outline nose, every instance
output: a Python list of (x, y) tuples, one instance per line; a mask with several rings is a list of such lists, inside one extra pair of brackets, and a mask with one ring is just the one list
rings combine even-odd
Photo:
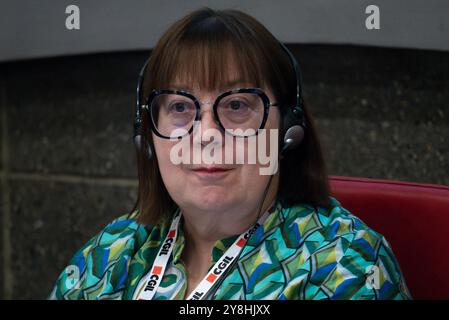
[(196, 125), (201, 124), (200, 130), (193, 130), (193, 136), (194, 142), (199, 143), (206, 145), (211, 142), (210, 138), (213, 133), (207, 130), (215, 130), (220, 132), (220, 127), (215, 119), (212, 107), (212, 104), (208, 103), (203, 103), (201, 109), (201, 121)]

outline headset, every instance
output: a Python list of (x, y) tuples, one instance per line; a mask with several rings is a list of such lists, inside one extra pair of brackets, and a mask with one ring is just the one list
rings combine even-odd
[[(296, 81), (296, 101), (295, 105), (286, 108), (282, 117), (282, 128), (281, 135), (282, 147), (280, 153), (282, 155), (288, 151), (295, 149), (300, 144), (304, 137), (306, 128), (305, 114), (304, 113), (302, 91), (302, 81), (299, 63), (287, 47), (282, 42), (278, 41), (278, 42), (283, 50), (287, 55), (295, 73)], [(150, 59), (149, 57), (142, 67), (138, 76), (136, 95), (136, 105), (134, 123), (134, 129), (133, 140), (138, 153), (142, 152), (142, 109), (144, 105), (142, 103), (142, 87), (144, 79), (144, 74)], [(148, 153), (146, 157), (152, 160), (153, 154), (151, 146), (147, 142), (147, 147)]]

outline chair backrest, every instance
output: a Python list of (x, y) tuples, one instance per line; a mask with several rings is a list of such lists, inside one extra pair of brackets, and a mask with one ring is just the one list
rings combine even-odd
[(384, 235), (390, 244), (403, 272), (407, 285), (414, 299), (449, 299), (449, 187), (445, 186), (375, 179), (334, 176), (330, 176), (331, 193), (341, 204), (345, 208), (358, 217), (374, 230)]

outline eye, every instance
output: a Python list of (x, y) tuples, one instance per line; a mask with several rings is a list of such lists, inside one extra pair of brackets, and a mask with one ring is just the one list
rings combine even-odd
[(191, 104), (184, 102), (174, 102), (170, 104), (169, 108), (169, 112), (174, 113), (184, 113), (189, 112), (193, 109), (192, 108)]
[(230, 101), (229, 105), (230, 109), (234, 110), (238, 110), (244, 107), (245, 105), (244, 106), (243, 102), (236, 100), (232, 100), (234, 101)]
[(247, 110), (248, 106), (248, 105), (245, 101), (239, 100), (231, 100), (227, 102), (226, 107), (228, 109), (231, 111), (243, 111)]
[(186, 106), (185, 103), (181, 103), (180, 102), (173, 104), (171, 107), (171, 109), (177, 112), (182, 112), (186, 110)]

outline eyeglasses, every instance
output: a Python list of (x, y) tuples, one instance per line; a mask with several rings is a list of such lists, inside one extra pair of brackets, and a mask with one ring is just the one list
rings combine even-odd
[[(235, 136), (245, 137), (258, 134), (258, 129), (263, 129), (267, 120), (269, 112), (269, 108), (280, 104), (276, 102), (271, 103), (267, 95), (260, 88), (239, 88), (219, 94), (212, 106), (214, 116), (214, 120), (222, 130)], [(147, 104), (143, 106), (151, 120), (151, 128), (156, 135), (162, 138), (170, 139), (170, 135), (177, 129), (185, 129), (188, 136), (193, 131), (194, 121), (201, 121), (201, 104), (211, 104), (211, 102), (200, 102), (196, 97), (187, 91), (163, 89), (161, 90), (153, 90), (147, 100)]]

